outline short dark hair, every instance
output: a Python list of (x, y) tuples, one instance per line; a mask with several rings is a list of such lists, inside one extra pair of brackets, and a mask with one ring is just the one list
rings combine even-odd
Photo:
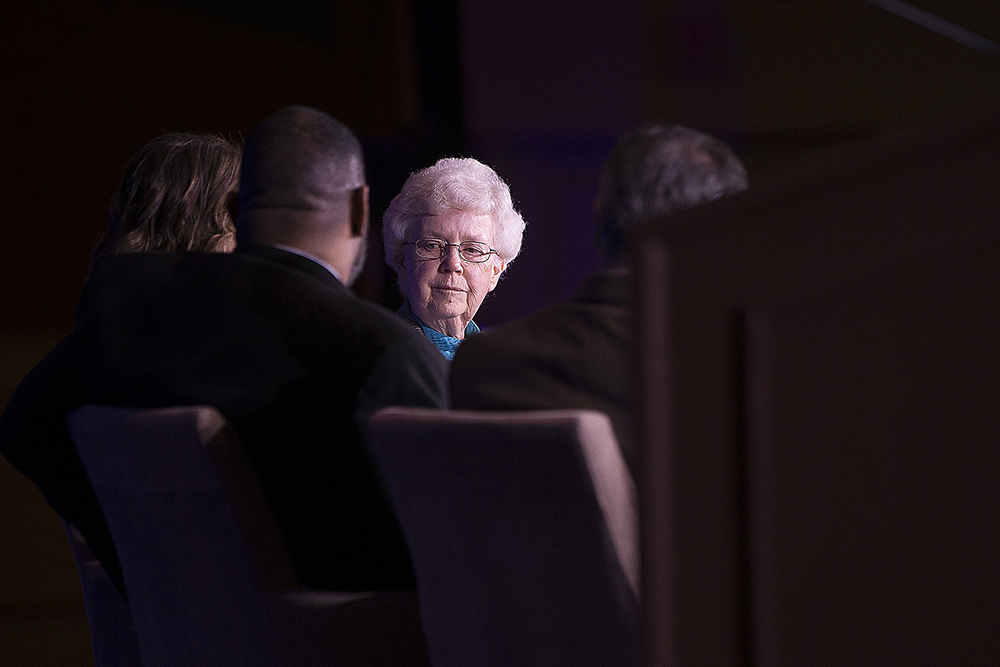
[(94, 257), (142, 251), (194, 251), (227, 252), (235, 248), (235, 230), (230, 211), (230, 204), (238, 186), (240, 157), (240, 145), (220, 136), (189, 133), (172, 133), (159, 136), (148, 143), (126, 164), (121, 181), (110, 205), (110, 227), (94, 251)]
[(732, 149), (720, 140), (687, 127), (671, 125), (649, 125), (620, 136), (603, 167), (595, 206), (597, 247), (607, 262), (618, 262), (624, 256), (626, 231), (636, 223), (711, 201), (747, 189), (746, 170)]
[(348, 128), (332, 117), (314, 108), (301, 106), (291, 106), (280, 110), (255, 126), (245, 138), (239, 198), (240, 211), (275, 208), (302, 210), (322, 210), (343, 202), (349, 192), (365, 184), (363, 153), (360, 142)]

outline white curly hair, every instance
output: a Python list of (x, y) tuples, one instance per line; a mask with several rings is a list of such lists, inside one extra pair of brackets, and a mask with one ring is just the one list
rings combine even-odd
[(438, 215), (450, 209), (454, 209), (492, 217), (495, 249), (507, 267), (520, 252), (525, 224), (521, 215), (515, 210), (508, 185), (488, 166), (472, 158), (445, 158), (437, 161), (434, 165), (411, 174), (405, 182), (401, 191), (391, 202), (383, 217), (383, 236), (386, 263), (395, 268), (402, 260), (406, 234), (413, 221), (426, 215)]

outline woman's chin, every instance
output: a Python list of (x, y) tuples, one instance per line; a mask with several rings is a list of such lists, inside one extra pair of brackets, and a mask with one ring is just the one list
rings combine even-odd
[(426, 306), (425, 311), (430, 318), (437, 319), (451, 319), (463, 317), (467, 309), (467, 305), (464, 300), (452, 299), (432, 299)]
[(465, 317), (465, 310), (457, 310), (427, 311), (426, 316), (418, 315), (426, 324), (439, 331), (445, 333), (452, 331), (464, 331), (464, 327), (468, 322)]

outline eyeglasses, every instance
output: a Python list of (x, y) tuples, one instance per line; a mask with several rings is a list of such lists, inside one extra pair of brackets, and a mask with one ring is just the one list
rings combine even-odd
[(402, 245), (413, 245), (415, 254), (418, 258), (430, 260), (441, 259), (445, 256), (449, 247), (456, 247), (462, 260), (468, 263), (482, 263), (488, 260), (492, 254), (498, 254), (496, 250), (491, 248), (485, 243), (473, 241), (468, 241), (457, 244), (448, 243), (441, 239), (418, 239), (413, 242), (406, 242)]

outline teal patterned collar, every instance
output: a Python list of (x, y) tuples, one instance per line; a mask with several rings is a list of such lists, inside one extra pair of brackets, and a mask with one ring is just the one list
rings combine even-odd
[[(462, 340), (439, 332), (428, 326), (414, 314), (408, 301), (404, 301), (397, 313), (412, 326), (422, 332), (428, 339), (443, 355), (450, 362)], [(465, 337), (479, 333), (480, 329), (475, 322), (470, 320), (465, 330)]]

